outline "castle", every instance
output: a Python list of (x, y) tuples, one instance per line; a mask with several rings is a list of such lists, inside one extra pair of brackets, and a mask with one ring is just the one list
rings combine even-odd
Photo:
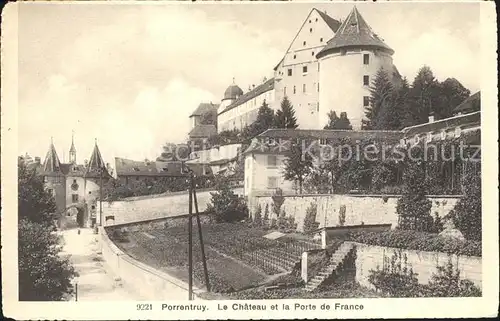
[(111, 177), (111, 171), (109, 164), (105, 164), (96, 141), (93, 151), (88, 162), (86, 161), (84, 165), (76, 163), (76, 150), (73, 138), (69, 152), (69, 163), (61, 163), (52, 140), (50, 144), (44, 162), (40, 163), (40, 158), (35, 158), (35, 162), (30, 164), (42, 178), (47, 189), (54, 197), (59, 218), (57, 223), (61, 227), (87, 227), (100, 223), (98, 199), (99, 195), (100, 187), (108, 181)]
[(402, 78), (393, 63), (392, 56), (394, 52), (370, 27), (355, 6), (342, 23), (317, 9), (312, 9), (293, 39), (280, 62), (274, 68), (274, 77), (268, 80), (264, 78), (261, 84), (253, 87), (246, 93), (234, 82), (226, 89), (217, 110), (217, 132), (236, 129), (240, 130), (256, 120), (258, 110), (264, 101), (274, 110), (279, 109), (281, 102), (286, 95), (294, 107), (300, 129), (322, 129), (327, 123), (329, 111), (333, 109), (338, 113), (346, 112), (355, 131), (360, 129), (365, 109), (369, 104), (369, 86), (381, 67), (388, 73), (390, 79), (397, 84)]

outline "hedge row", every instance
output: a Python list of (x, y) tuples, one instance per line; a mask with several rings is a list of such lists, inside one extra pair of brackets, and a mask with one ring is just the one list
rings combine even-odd
[(440, 237), (436, 234), (405, 230), (393, 230), (384, 232), (354, 232), (349, 234), (346, 238), (350, 241), (378, 246), (382, 246), (421, 251), (441, 252), (459, 255), (474, 256), (481, 257), (481, 242), (470, 240), (463, 241)]

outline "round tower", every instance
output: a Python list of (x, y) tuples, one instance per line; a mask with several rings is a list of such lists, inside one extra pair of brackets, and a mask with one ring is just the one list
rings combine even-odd
[(233, 77), (233, 82), (225, 91), (217, 112), (218, 114), (217, 120), (218, 124), (218, 130), (221, 131), (229, 129), (230, 128), (225, 128), (229, 125), (227, 123), (229, 115), (221, 114), (227, 107), (238, 99), (242, 94), (243, 96), (243, 91), (240, 87), (235, 84), (235, 81)]
[(396, 71), (392, 61), (393, 50), (382, 41), (372, 30), (355, 7), (343, 22), (335, 35), (317, 55), (320, 66), (319, 118), (320, 126), (326, 125), (328, 121), (328, 111), (333, 110), (339, 114), (345, 111), (354, 130), (360, 130), (365, 113), (365, 109), (369, 104), (370, 93), (369, 88), (379, 69), (384, 68), (391, 79)]

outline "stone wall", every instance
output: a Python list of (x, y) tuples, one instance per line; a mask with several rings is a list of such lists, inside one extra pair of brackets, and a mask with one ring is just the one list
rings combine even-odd
[[(188, 213), (189, 197), (187, 192), (181, 192), (168, 195), (153, 195), (149, 196), (135, 197), (111, 203), (103, 202), (103, 217), (114, 216), (114, 222), (110, 224), (124, 224), (151, 220), (174, 216), (184, 215)], [(200, 212), (204, 211), (210, 201), (212, 190), (204, 190), (202, 191), (197, 191), (198, 208)], [(243, 191), (242, 187), (234, 189), (235, 194), (241, 195)]]
[[(158, 300), (159, 297), (163, 300), (187, 300), (188, 296), (188, 284), (161, 271), (155, 269), (132, 258), (119, 249), (109, 238), (104, 228), (101, 233), (102, 254), (107, 271), (116, 277), (120, 278), (122, 282), (135, 291), (144, 300)], [(197, 287), (192, 287), (196, 298), (201, 291)]]
[[(345, 208), (345, 221), (344, 225), (373, 224), (391, 224), (394, 228), (398, 221), (398, 216), (396, 212), (396, 206), (399, 195), (359, 195), (355, 194), (333, 195), (313, 194), (311, 195), (303, 195), (285, 196), (285, 201), (283, 207), (287, 216), (294, 216), (298, 231), (302, 231), (307, 208), (313, 203), (317, 204), (317, 211), (316, 221), (320, 223), (319, 227), (328, 226), (335, 226), (339, 225), (339, 216), (341, 208)], [(428, 196), (432, 203), (431, 213), (433, 216), (437, 213), (441, 218), (452, 210), (459, 199), (459, 196)], [(265, 210), (266, 204), (269, 204), (269, 213), (270, 219), (276, 216), (272, 211), (272, 200), (271, 196), (257, 196), (252, 200), (250, 209), (252, 216), (258, 203), (261, 205), (263, 216)]]
[(355, 263), (356, 269), (356, 280), (360, 285), (372, 288), (374, 286), (367, 280), (370, 274), (370, 270), (376, 270), (378, 266), (382, 269), (385, 255), (390, 259), (396, 251), (400, 251), (407, 256), (408, 268), (411, 266), (421, 284), (428, 284), (432, 274), (437, 272), (437, 265), (442, 266), (446, 265), (450, 259), (454, 266), (459, 268), (461, 279), (467, 279), (471, 281), (480, 288), (482, 288), (482, 257), (460, 256), (437, 252), (430, 252), (410, 250), (402, 250), (395, 248), (375, 246), (356, 243), (356, 259)]

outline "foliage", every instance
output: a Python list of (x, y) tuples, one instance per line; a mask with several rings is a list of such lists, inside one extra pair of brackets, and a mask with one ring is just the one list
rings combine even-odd
[(243, 140), (242, 135), (240, 131), (236, 129), (232, 129), (234, 130), (226, 130), (216, 133), (218, 134), (213, 135), (208, 138), (208, 147), (215, 146), (220, 146), (225, 145), (242, 143)]
[(337, 116), (336, 112), (332, 110), (328, 114), (328, 123), (329, 124), (325, 125), (324, 129), (337, 130), (352, 130), (352, 125), (351, 125), (346, 112), (341, 112), (340, 117)]
[(71, 281), (77, 274), (68, 259), (60, 256), (61, 250), (60, 239), (55, 232), (54, 220), (57, 218), (55, 202), (51, 194), (46, 191), (40, 177), (35, 176), (34, 172), (27, 169), (21, 162), (18, 166), (18, 254), (19, 301), (49, 301), (62, 300), (73, 293), (73, 286)]
[(417, 275), (408, 264), (406, 254), (402, 255), (400, 251), (396, 251), (390, 259), (384, 255), (384, 264), (382, 269), (371, 270), (368, 278), (369, 282), (373, 284), (377, 291), (381, 291), (382, 293), (391, 297), (416, 297), (423, 296), (422, 289), (418, 282)]
[(247, 140), (249, 140), (256, 136), (273, 127), (274, 125), (275, 117), (273, 109), (271, 109), (265, 101), (264, 101), (261, 107), (259, 108), (256, 120), (251, 124), (245, 127), (242, 132), (243, 137)]
[(274, 123), (277, 128), (281, 128), (294, 129), (298, 127), (297, 119), (295, 115), (295, 111), (289, 99), (285, 96), (281, 103), (281, 108), (276, 112), (275, 119)]
[(437, 266), (437, 273), (433, 274), (427, 288), (430, 294), (430, 295), (438, 297), (481, 297), (481, 290), (477, 287), (469, 280), (460, 280), (460, 271), (454, 267), (450, 259), (445, 266)]
[(306, 211), (306, 215), (304, 219), (303, 227), (304, 233), (308, 233), (313, 231), (317, 229), (320, 223), (316, 222), (317, 210), (317, 204), (312, 202), (309, 206)]
[(297, 143), (292, 143), (290, 148), (286, 152), (286, 158), (284, 164), (283, 175), (285, 179), (294, 181), (298, 183), (299, 189), (299, 193), (302, 194), (303, 183), (312, 170), (313, 164), (313, 160), (311, 154), (305, 150), (304, 151), (302, 146)]
[(398, 228), (402, 229), (422, 231), (431, 231), (433, 224), (433, 220), (430, 214), (432, 203), (426, 197), (425, 175), (422, 164), (415, 162), (409, 162), (403, 176), (403, 181), (405, 185), (405, 191), (402, 197), (398, 200), (396, 210), (399, 216)]
[(261, 226), (263, 224), (262, 213), (262, 208), (260, 204), (258, 204), (255, 211), (254, 215), (254, 219), (253, 221), (255, 226)]
[(228, 183), (224, 178), (220, 178), (217, 183), (216, 187), (216, 191), (211, 193), (211, 203), (208, 204), (207, 211), (213, 214), (216, 222), (231, 222), (243, 220), (248, 217), (248, 210), (244, 198), (237, 195), (233, 192)]
[(481, 183), (481, 175), (476, 173), (475, 174), (471, 174), (466, 177), (464, 185), (465, 189), (465, 195), (460, 199), (451, 213), (449, 214), (453, 220), (454, 224), (464, 235), (468, 239), (480, 241), (482, 237), (482, 216)]
[(46, 225), (54, 226), (54, 221), (57, 220), (58, 216), (56, 212), (56, 204), (53, 197), (45, 188), (41, 177), (37, 175), (33, 169), (29, 169), (24, 163), (20, 163), (18, 167), (18, 216), (20, 220), (24, 218), (34, 222)]
[(404, 249), (422, 251), (450, 253), (451, 254), (481, 257), (481, 241), (466, 240), (464, 241), (442, 237), (437, 234), (423, 232), (403, 230), (393, 230), (383, 232), (364, 232), (350, 233), (346, 238), (351, 241), (378, 246), (383, 246)]
[(433, 111), (436, 119), (442, 119), (447, 118), (453, 116), (453, 110), (461, 103), (470, 96), (470, 90), (464, 87), (457, 79), (453, 78), (447, 78), (446, 80), (438, 84), (439, 90), (439, 105), (435, 106)]
[(411, 119), (412, 126), (413, 125), (425, 123), (428, 121), (428, 117), (431, 112), (439, 113), (440, 97), (440, 92), (439, 83), (435, 78), (431, 69), (427, 66), (423, 66), (418, 72), (413, 82), (410, 92), (410, 115), (407, 117)]
[(387, 129), (394, 127), (398, 127), (397, 120), (398, 122), (398, 116), (394, 107), (394, 89), (386, 69), (380, 68), (377, 72), (370, 88), (370, 104), (366, 107), (365, 114), (365, 119), (363, 121), (362, 128), (366, 130)]
[(281, 212), (281, 208), (285, 200), (284, 196), (283, 195), (283, 191), (279, 188), (277, 188), (274, 192), (272, 196), (272, 202), (273, 200), (272, 207), (273, 213), (277, 216), (279, 216)]

